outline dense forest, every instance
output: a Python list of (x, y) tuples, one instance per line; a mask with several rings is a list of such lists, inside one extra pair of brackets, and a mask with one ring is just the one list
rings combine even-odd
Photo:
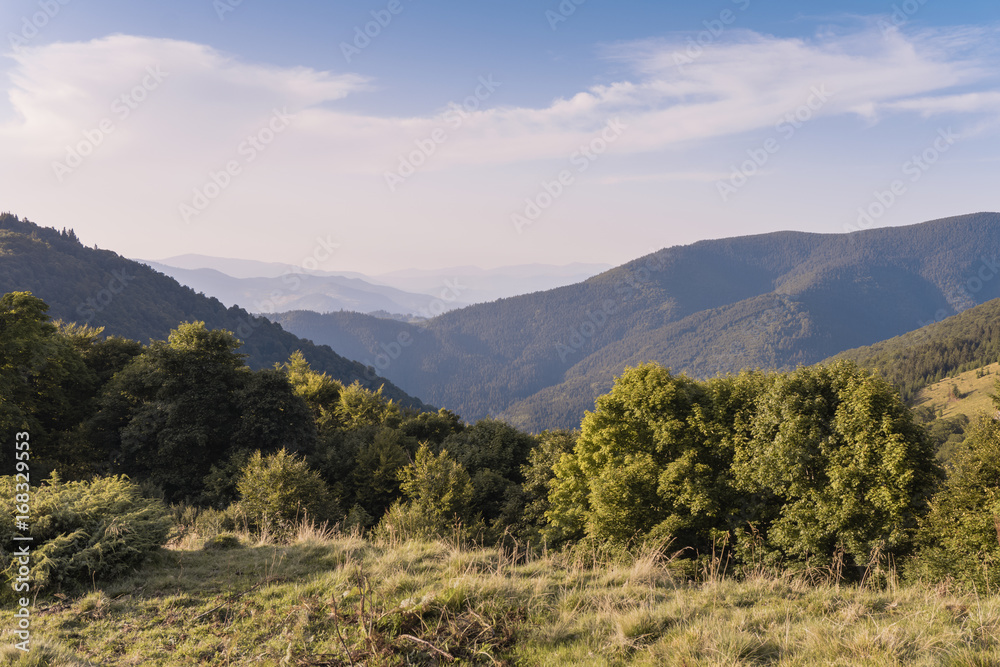
[[(992, 280), (1000, 253), (1000, 215), (983, 213), (901, 227), (868, 230), (852, 234), (814, 234), (787, 232), (709, 241), (664, 249), (572, 286), (467, 307), (419, 324), (386, 321), (354, 313), (319, 314), (299, 311), (273, 317), (286, 328), (360, 360), (411, 393), (474, 418), (493, 414), (532, 432), (555, 427), (572, 428), (625, 367), (651, 360), (701, 379), (752, 368), (784, 370), (818, 362), (842, 351), (900, 335), (1000, 296), (1000, 280)], [(403, 350), (394, 346), (400, 335), (412, 343)]]
[(114, 252), (83, 246), (72, 231), (44, 228), (9, 214), (0, 214), (0, 292), (29, 291), (46, 302), (54, 319), (104, 328), (105, 334), (144, 342), (163, 339), (182, 321), (203, 321), (209, 327), (232, 331), (243, 343), (241, 350), (250, 368), (265, 368), (287, 360), (294, 350), (300, 351), (313, 367), (350, 384), (356, 381), (373, 391), (382, 386), (384, 394), (403, 405), (422, 408), (426, 406), (385, 379), (376, 377), (373, 371), (336, 353), (327, 346), (302, 340), (263, 317), (255, 317), (240, 307), (226, 308), (220, 301), (197, 293), (145, 265), (122, 257)]
[[(51, 322), (45, 302), (24, 291), (0, 297), (0, 432), (30, 432), (32, 480), (50, 479), (34, 492), (55, 498), (48, 507), (62, 518), (38, 522), (50, 541), (43, 546), (38, 581), (69, 586), (75, 575), (106, 576), (124, 566), (116, 557), (80, 565), (78, 539), (90, 540), (90, 559), (106, 537), (129, 547), (132, 534), (153, 549), (166, 538), (161, 500), (182, 514), (193, 512), (219, 524), (279, 534), (304, 518), (400, 537), (462, 534), (480, 544), (508, 540), (547, 549), (589, 543), (628, 548), (668, 542), (690, 558), (723, 550), (732, 564), (834, 564), (848, 573), (870, 571), (872, 558), (889, 559), (912, 576), (950, 577), (975, 584), (1000, 574), (994, 519), (1000, 424), (984, 416), (946, 470), (937, 462), (931, 440), (889, 382), (847, 360), (783, 373), (748, 372), (702, 382), (651, 363), (626, 370), (574, 431), (551, 431), (535, 436), (489, 418), (469, 424), (448, 410), (424, 411), (405, 407), (356, 383), (346, 385), (315, 369), (297, 352), (271, 369), (249, 369), (234, 334), (197, 322), (181, 324), (164, 340), (143, 344), (86, 327)], [(113, 519), (75, 533), (73, 520), (95, 522), (95, 509), (65, 514), (66, 497), (85, 507), (119, 497), (116, 511), (146, 528), (122, 533)], [(144, 551), (133, 546), (113, 552), (141, 557)]]

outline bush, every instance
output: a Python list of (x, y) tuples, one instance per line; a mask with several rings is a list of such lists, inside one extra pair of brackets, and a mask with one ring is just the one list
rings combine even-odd
[(239, 514), (246, 519), (248, 527), (253, 530), (266, 530), (281, 538), (288, 537), (295, 521), (308, 520), (321, 523), (340, 519), (339, 508), (328, 487), (317, 472), (311, 469), (303, 459), (299, 459), (283, 450), (265, 457), (258, 451), (253, 454), (241, 473), (237, 486), (240, 495)]
[[(143, 497), (136, 485), (124, 477), (109, 477), (86, 481), (63, 483), (54, 475), (49, 482), (31, 489), (30, 535), (35, 539), (31, 543), (31, 578), (33, 591), (55, 588), (70, 588), (80, 584), (89, 584), (96, 579), (109, 579), (120, 575), (139, 565), (145, 557), (159, 549), (168, 539), (172, 526), (169, 511), (161, 501)], [(0, 521), (0, 558), (9, 565), (3, 574), (9, 584), (13, 581), (18, 563), (12, 556), (15, 517), (11, 503), (4, 503)], [(0, 482), (0, 497), (15, 498), (16, 484), (14, 477), (1, 477)], [(8, 596), (13, 589), (8, 585), (3, 590)]]
[(936, 580), (952, 577), (967, 585), (979, 588), (995, 587), (1000, 578), (1000, 423), (984, 415), (973, 427), (970, 437), (957, 455), (946, 482), (931, 502), (931, 510), (923, 520), (918, 538), (921, 546), (918, 556), (907, 569), (908, 575)]

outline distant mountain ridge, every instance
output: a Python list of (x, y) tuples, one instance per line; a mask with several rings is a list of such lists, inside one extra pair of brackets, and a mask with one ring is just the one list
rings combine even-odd
[[(279, 305), (278, 310), (311, 310), (319, 312), (346, 310), (367, 313), (378, 311), (431, 317), (459, 307), (577, 283), (613, 267), (605, 264), (575, 263), (563, 266), (532, 264), (483, 269), (472, 266), (458, 266), (432, 270), (418, 269), (402, 269), (378, 275), (365, 275), (356, 272), (309, 270), (294, 265), (188, 254), (159, 260), (139, 260), (191, 287), (230, 304), (236, 304), (253, 312), (274, 312), (268, 306)], [(254, 304), (265, 306), (258, 310)]]
[(0, 292), (29, 291), (50, 305), (51, 318), (104, 327), (106, 335), (117, 335), (146, 343), (151, 339), (163, 339), (182, 321), (204, 321), (208, 327), (231, 330), (244, 342), (240, 352), (246, 354), (248, 366), (259, 368), (286, 361), (294, 351), (301, 350), (312, 367), (348, 384), (356, 380), (372, 390), (384, 385), (383, 394), (402, 404), (419, 408), (429, 407), (388, 381), (377, 377), (366, 367), (339, 355), (329, 348), (299, 338), (266, 319), (254, 317), (244, 309), (226, 306), (216, 299), (204, 296), (147, 266), (122, 257), (111, 251), (84, 247), (71, 231), (44, 228), (5, 212), (0, 215)]
[(345, 350), (403, 387), (474, 420), (492, 413), (530, 430), (577, 426), (583, 413), (626, 366), (654, 360), (701, 378), (752, 368), (787, 369), (820, 361), (845, 350), (887, 339), (1000, 296), (1000, 271), (992, 271), (1000, 255), (1000, 213), (979, 213), (902, 227), (874, 229), (848, 234), (775, 233), (709, 241), (664, 249), (574, 285), (455, 310), (421, 325), (382, 321), (352, 313), (314, 314), (295, 312), (274, 317), (290, 330)]

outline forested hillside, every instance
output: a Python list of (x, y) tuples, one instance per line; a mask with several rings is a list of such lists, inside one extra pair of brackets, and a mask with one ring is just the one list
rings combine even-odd
[(362, 365), (341, 356), (326, 346), (303, 340), (264, 318), (256, 318), (240, 307), (227, 308), (216, 299), (207, 297), (144, 265), (122, 257), (111, 251), (84, 247), (71, 231), (44, 228), (9, 214), (0, 216), (0, 292), (28, 291), (47, 302), (51, 318), (104, 328), (104, 333), (144, 342), (165, 339), (169, 332), (185, 321), (203, 321), (208, 327), (232, 331), (244, 343), (240, 349), (250, 367), (261, 368), (284, 362), (299, 349), (314, 368), (348, 384), (357, 381), (372, 390), (384, 385), (384, 395), (405, 405), (425, 407), (422, 402), (401, 390), (391, 382), (377, 377)]
[(276, 316), (288, 329), (353, 355), (408, 391), (474, 419), (492, 413), (530, 430), (575, 426), (598, 394), (609, 390), (614, 376), (627, 366), (652, 360), (702, 379), (750, 368), (784, 369), (817, 362), (841, 351), (894, 337), (1000, 296), (995, 260), (1000, 257), (1000, 214), (981, 213), (901, 227), (828, 235), (787, 232), (709, 241), (661, 250), (576, 285), (477, 305), (445, 314), (419, 326), (345, 313), (321, 316), (300, 312)]
[(849, 359), (863, 366), (877, 368), (889, 380), (899, 387), (905, 400), (910, 400), (923, 388), (948, 376), (985, 366), (1000, 360), (1000, 300), (993, 300), (921, 329), (868, 346), (845, 351), (829, 360)]

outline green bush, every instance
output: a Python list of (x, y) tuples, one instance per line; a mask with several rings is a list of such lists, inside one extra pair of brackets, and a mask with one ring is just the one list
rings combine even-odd
[[(168, 539), (172, 526), (169, 511), (161, 501), (143, 497), (136, 485), (124, 477), (109, 477), (86, 481), (63, 483), (54, 475), (52, 480), (30, 491), (31, 573), (32, 592), (53, 588), (68, 588), (118, 576), (139, 565), (144, 558), (159, 549)], [(15, 534), (14, 503), (6, 502), (0, 515), (0, 559), (9, 564), (4, 573), (7, 584), (3, 590), (9, 595), (18, 564), (11, 553), (19, 543), (12, 540)], [(0, 497), (14, 499), (17, 490), (14, 477), (1, 477), (0, 482)]]
[(338, 505), (326, 484), (317, 472), (311, 469), (303, 459), (299, 459), (283, 450), (265, 457), (258, 451), (253, 454), (241, 473), (237, 486), (240, 496), (237, 513), (244, 518), (249, 529), (256, 530), (268, 530), (279, 538), (287, 537), (296, 522), (306, 520), (321, 523), (339, 520), (341, 514)]
[(931, 510), (923, 519), (918, 537), (921, 547), (917, 557), (907, 568), (908, 575), (938, 580), (951, 577), (967, 585), (995, 590), (1000, 578), (1000, 422), (983, 415), (972, 427), (971, 435), (956, 456), (947, 480), (931, 502)]

